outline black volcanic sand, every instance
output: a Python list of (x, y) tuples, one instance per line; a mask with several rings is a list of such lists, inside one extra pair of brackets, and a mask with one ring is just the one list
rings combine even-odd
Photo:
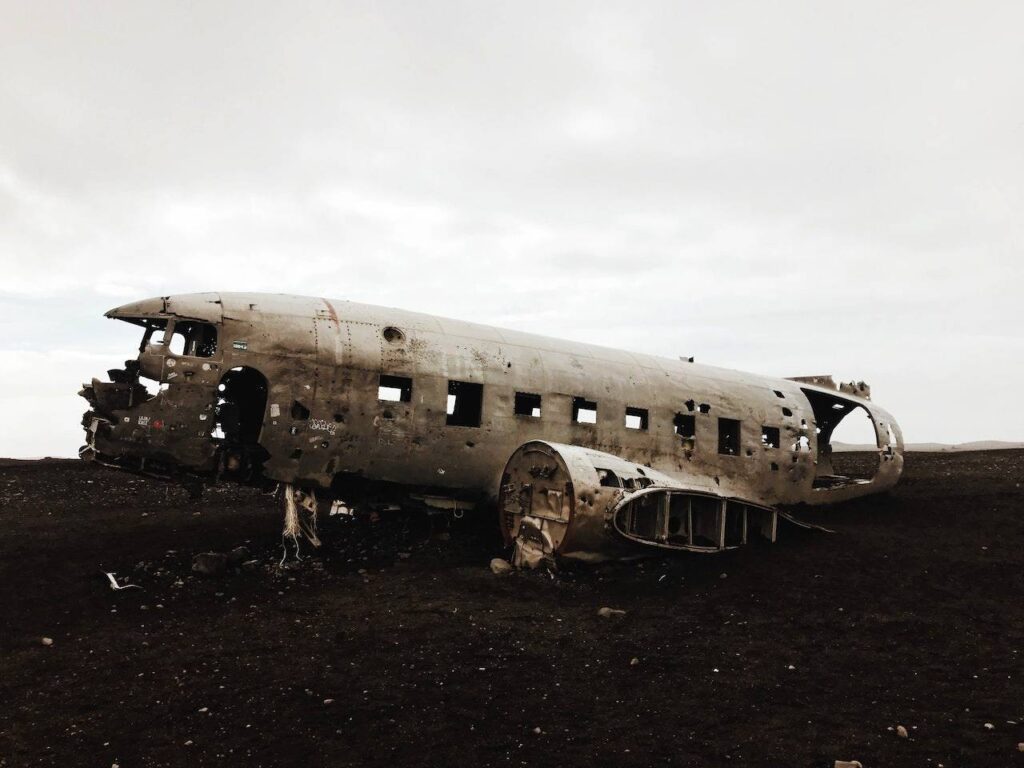
[[(834, 534), (786, 529), (781, 543), (718, 556), (686, 556), (547, 574), (492, 575), (487, 562), (501, 551), (490, 532), (455, 527), (447, 537), (418, 517), (400, 517), (370, 525), (332, 518), (321, 526), (326, 548), (298, 565), (278, 568), (280, 521), (272, 499), (242, 488), (215, 489), (195, 503), (175, 487), (72, 461), (0, 463), (0, 766), (404, 766), (562, 765), (831, 766), (836, 758), (876, 766), (1021, 766), (1024, 738), (1024, 522), (1024, 451), (909, 455), (903, 483), (890, 495), (805, 514), (836, 529)], [(257, 562), (217, 579), (192, 576), (192, 555), (245, 544)], [(101, 571), (110, 571), (144, 588), (113, 592)], [(598, 617), (602, 605), (628, 610), (622, 620)]]

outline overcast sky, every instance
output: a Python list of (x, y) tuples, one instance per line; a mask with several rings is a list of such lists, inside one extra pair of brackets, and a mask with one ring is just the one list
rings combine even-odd
[(0, 2), (0, 456), (74, 455), (82, 442), (80, 384), (134, 354), (137, 329), (101, 317), (111, 307), (147, 296), (204, 290), (265, 291), (320, 295), (398, 307), (775, 375), (827, 374), (869, 381), (874, 399), (896, 415), (909, 441), (1024, 440), (1024, 42), (1024, 5), (1016, 2), (742, 3), (393, 2), (354, 3)]

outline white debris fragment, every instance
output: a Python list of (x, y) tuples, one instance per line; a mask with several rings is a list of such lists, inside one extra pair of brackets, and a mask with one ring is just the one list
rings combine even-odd
[(855, 760), (851, 761), (837, 760), (834, 763), (834, 768), (863, 768), (862, 762)]
[(902, 725), (896, 725), (896, 735), (901, 738), (908, 738), (909, 735), (907, 729)]
[(49, 637), (41, 637), (41, 644), (48, 647), (54, 645), (54, 640)]
[(994, 730), (995, 727), (993, 723), (987, 722), (985, 723), (984, 724), (984, 728), (987, 730)]
[(638, 658), (637, 657), (633, 657), (630, 662), (631, 667), (632, 666), (636, 666), (640, 663)]
[(1020, 752), (1024, 753), (1024, 742), (1019, 742), (1017, 746), (1019, 752)]
[(496, 575), (507, 575), (513, 572), (513, 567), (507, 560), (500, 558), (495, 558), (490, 561), (490, 570)]
[(542, 733), (542, 729), (538, 726), (532, 729), (534, 734), (538, 735)]
[(625, 616), (627, 612), (622, 609), (617, 609), (609, 607), (602, 607), (597, 611), (597, 615), (604, 618), (612, 618)]
[(126, 583), (122, 585), (118, 584), (115, 574), (111, 572), (104, 572), (110, 583), (111, 589), (116, 590), (120, 590), (132, 588), (143, 588), (139, 585)]

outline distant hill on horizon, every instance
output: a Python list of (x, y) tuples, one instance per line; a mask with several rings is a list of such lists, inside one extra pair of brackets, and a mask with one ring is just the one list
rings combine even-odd
[[(957, 444), (948, 444), (928, 442), (922, 443), (909, 443), (905, 445), (905, 451), (910, 452), (956, 452), (1013, 449), (1024, 449), (1024, 442), (1017, 442), (990, 440), (976, 441)], [(867, 444), (853, 444), (837, 442), (832, 444), (835, 452), (867, 451), (874, 450), (875, 446)]]

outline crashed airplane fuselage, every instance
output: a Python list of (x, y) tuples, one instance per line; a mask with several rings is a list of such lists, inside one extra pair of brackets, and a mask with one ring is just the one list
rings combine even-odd
[[(560, 556), (589, 559), (636, 554), (652, 548), (713, 552), (739, 545), (756, 536), (774, 540), (779, 510), (795, 504), (825, 504), (891, 488), (902, 472), (902, 434), (892, 416), (871, 402), (864, 384), (835, 386), (829, 377), (778, 379), (346, 301), (279, 295), (224, 293), (158, 297), (113, 309), (106, 315), (144, 328), (138, 357), (82, 390), (92, 409), (84, 417), (87, 436), (82, 458), (195, 484), (220, 479), (266, 485), (282, 482), (319, 500), (342, 499), (353, 506), (414, 501), (438, 510), (498, 510), (502, 528), (521, 560)], [(835, 473), (829, 439), (840, 421), (855, 411), (871, 419), (876, 439), (878, 461), (873, 476), (855, 480)]]

